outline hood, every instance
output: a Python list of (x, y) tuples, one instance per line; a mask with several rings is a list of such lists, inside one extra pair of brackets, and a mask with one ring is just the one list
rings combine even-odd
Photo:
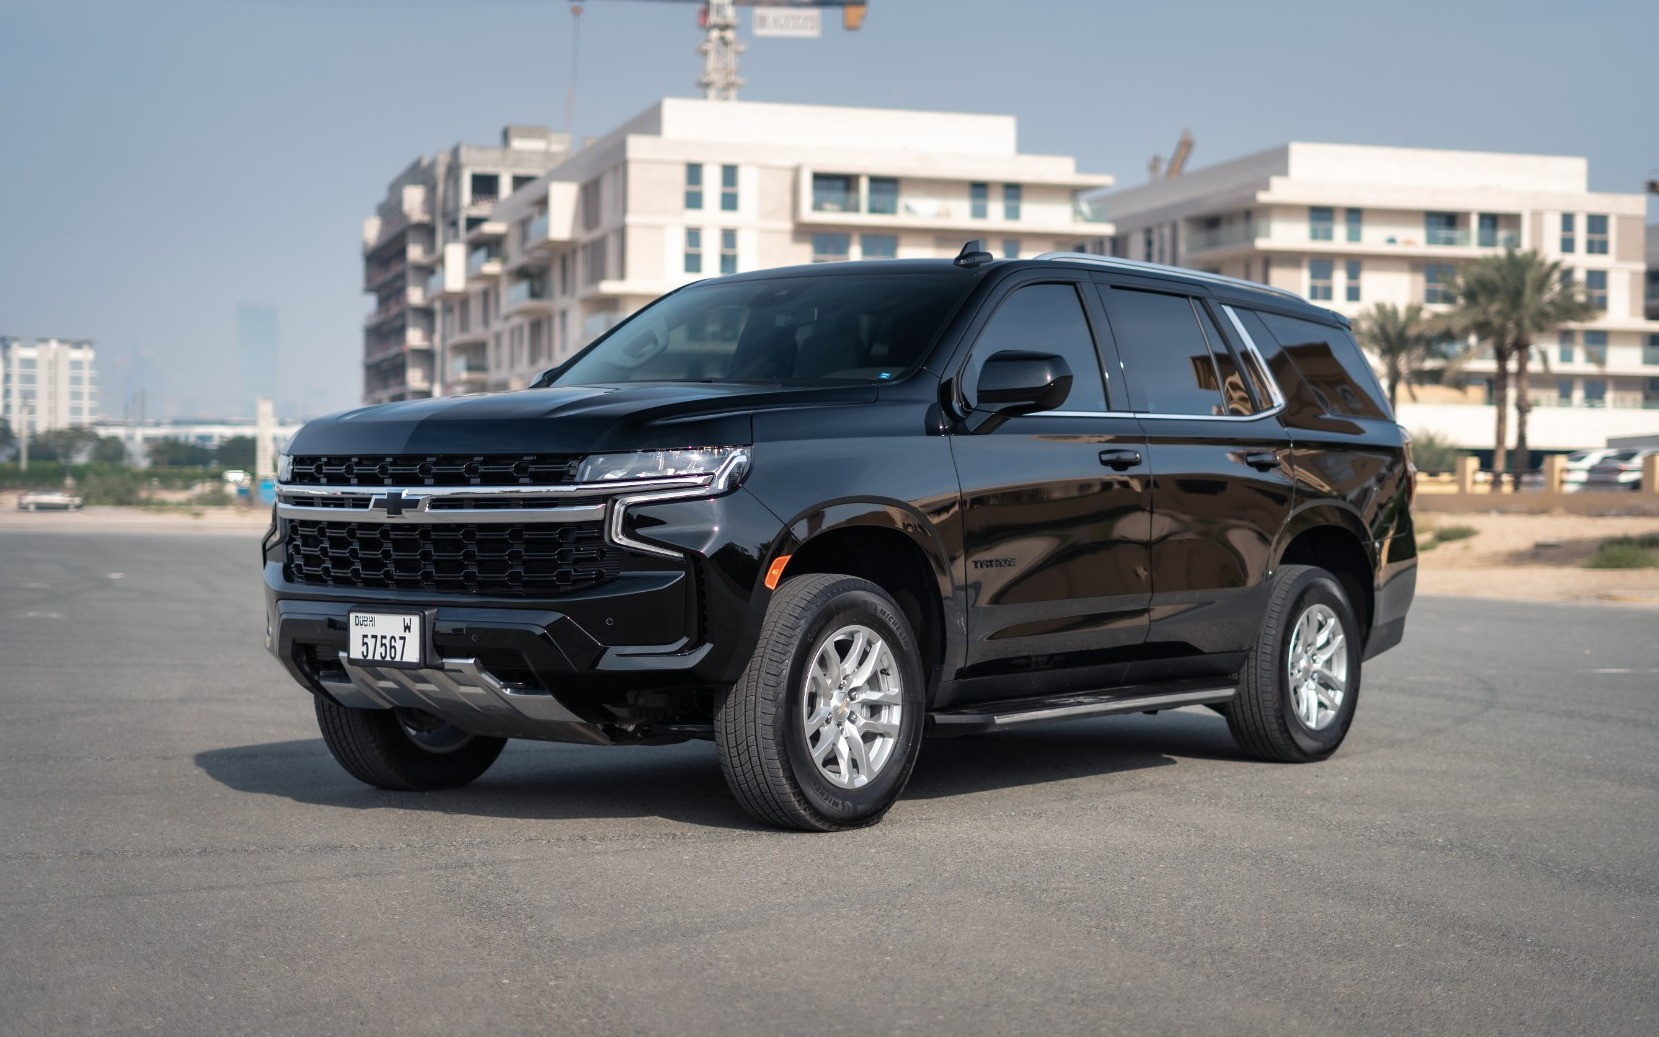
[(850, 405), (874, 401), (877, 387), (868, 385), (798, 388), (747, 384), (678, 383), (545, 388), (495, 394), (437, 398), (364, 407), (312, 420), (297, 433), (287, 448), (290, 454), (316, 455), (349, 454), (584, 453), (700, 446), (746, 445), (752, 441), (750, 416), (755, 410)]

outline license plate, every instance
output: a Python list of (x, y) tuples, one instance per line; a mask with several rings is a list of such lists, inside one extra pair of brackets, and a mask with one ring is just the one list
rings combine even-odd
[(354, 611), (349, 616), (348, 660), (355, 662), (401, 665), (419, 665), (423, 660), (423, 616), (416, 613), (393, 613)]

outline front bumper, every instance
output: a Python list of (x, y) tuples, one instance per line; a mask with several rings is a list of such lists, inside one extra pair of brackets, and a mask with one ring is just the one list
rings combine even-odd
[[(606, 583), (564, 594), (512, 600), (457, 594), (343, 588), (293, 582), (284, 563), (283, 519), (266, 546), (264, 573), (268, 647), (297, 683), (351, 708), (417, 708), (475, 734), (600, 744), (674, 741), (711, 735), (714, 696), (738, 678), (753, 648), (765, 604), (759, 561), (786, 532), (776, 518), (742, 489), (720, 498), (641, 505), (632, 512), (633, 529), (677, 550), (676, 557), (628, 552), (620, 574)], [(419, 609), (426, 618), (423, 664), (413, 669), (350, 664), (344, 657), (353, 608)]]

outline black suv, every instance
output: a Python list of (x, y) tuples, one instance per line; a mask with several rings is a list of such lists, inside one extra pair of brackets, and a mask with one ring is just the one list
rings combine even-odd
[(779, 269), (697, 282), (654, 301), (525, 391), (386, 404), (309, 422), (281, 460), (274, 523), (263, 544), (269, 649), (312, 695), (324, 740), (346, 771), (391, 790), (455, 787), (482, 775), (511, 737), (613, 745), (713, 739), (730, 789), (752, 816), (785, 827), (828, 831), (876, 822), (905, 787), (923, 736), (978, 733), (1030, 722), (1206, 704), (1224, 715), (1243, 752), (1272, 761), (1318, 761), (1339, 747), (1355, 715), (1362, 661), (1400, 642), (1416, 579), (1409, 448), (1343, 318), (1282, 291), (1201, 273), (1076, 253), (999, 262), (972, 242), (955, 261), (892, 261)]

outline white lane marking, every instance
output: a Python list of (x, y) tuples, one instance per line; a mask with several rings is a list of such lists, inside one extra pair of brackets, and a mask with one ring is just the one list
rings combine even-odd
[(51, 588), (49, 584), (34, 582), (27, 582), (19, 585), (22, 589), (37, 590), (47, 590)]
[(121, 572), (112, 572), (107, 574), (107, 578), (114, 580), (124, 579), (125, 574)]
[(60, 620), (66, 618), (64, 614), (50, 611), (29, 611), (21, 614), (20, 618), (27, 619), (47, 619)]

